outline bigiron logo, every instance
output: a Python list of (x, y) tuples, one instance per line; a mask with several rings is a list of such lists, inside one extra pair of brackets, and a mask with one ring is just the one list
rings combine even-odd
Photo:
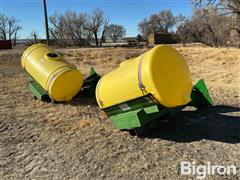
[(203, 179), (207, 177), (207, 176), (220, 175), (230, 175), (228, 176), (236, 175), (237, 173), (237, 167), (234, 165), (226, 165), (228, 166), (220, 165), (212, 165), (211, 162), (207, 162), (207, 164), (203, 165), (197, 165), (195, 161), (191, 162), (186, 161), (182, 161), (180, 165), (181, 165), (181, 175), (192, 175), (196, 177), (196, 179)]

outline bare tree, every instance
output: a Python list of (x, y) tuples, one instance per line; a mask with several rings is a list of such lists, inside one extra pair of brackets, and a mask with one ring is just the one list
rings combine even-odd
[(108, 37), (115, 43), (119, 38), (123, 38), (126, 34), (126, 32), (125, 28), (121, 25), (113, 24), (109, 24), (111, 25), (107, 26), (106, 35)]
[(138, 25), (138, 29), (142, 35), (145, 40), (147, 40), (148, 35), (152, 33), (152, 28), (151, 28), (149, 23), (147, 19), (148, 18), (144, 18)]
[(219, 46), (226, 45), (230, 35), (229, 29), (231, 25), (232, 19), (231, 17), (227, 16), (219, 16), (218, 13), (217, 9), (213, 8), (208, 8), (210, 9), (195, 9), (193, 15), (191, 18), (192, 19), (184, 20), (182, 24), (179, 25), (177, 29), (177, 33), (179, 34), (182, 41), (184, 44), (184, 41), (191, 42), (199, 42), (212, 46)]
[(35, 45), (37, 42), (38, 36), (38, 32), (34, 30), (32, 30), (31, 35), (31, 36), (34, 40)]
[(102, 44), (105, 40), (106, 33), (106, 29), (109, 23), (109, 20), (104, 17), (104, 12), (100, 9), (95, 9), (90, 15), (79, 13), (81, 14), (78, 14), (72, 11), (67, 11), (66, 13), (62, 14), (60, 14), (56, 13), (49, 17), (50, 27), (50, 32), (51, 38), (55, 41), (61, 46), (72, 45), (72, 44), (77, 45), (90, 45), (90, 41), (94, 38), (95, 40), (96, 46), (101, 46)]
[(231, 15), (234, 17), (235, 21), (233, 24), (234, 25), (230, 28), (236, 30), (237, 34), (238, 33), (239, 38), (240, 36), (240, 1), (238, 0), (192, 0), (192, 2), (194, 6), (194, 8), (202, 9), (206, 9), (214, 7), (219, 11), (221, 12), (220, 15), (220, 16), (227, 15)]
[(149, 25), (147, 26), (149, 26), (151, 30), (149, 30), (153, 33), (155, 33), (163, 31), (163, 28), (161, 24), (160, 19), (158, 15), (159, 14), (154, 14), (150, 15), (150, 16), (148, 20)]
[(14, 17), (7, 17), (6, 15), (2, 14), (0, 14), (0, 38), (4, 40), (12, 40), (13, 38), (14, 42), (14, 45), (16, 45), (17, 32), (18, 33), (20, 29), (21, 31), (21, 26), (20, 26), (17, 24), (21, 21), (19, 20)]
[(17, 23), (20, 21), (18, 20), (14, 17), (10, 17), (10, 19), (9, 17), (7, 21), (8, 23), (8, 39), (11, 40), (12, 40), (12, 37), (16, 30), (19, 29)]
[(14, 30), (15, 28), (14, 33), (14, 39), (13, 44), (15, 47), (17, 40), (17, 33), (20, 32), (18, 31), (22, 29), (22, 27), (17, 25), (18, 26), (15, 26)]
[(8, 39), (7, 38), (8, 28), (8, 17), (6, 15), (2, 14), (0, 16), (0, 38), (4, 40)]
[(150, 15), (150, 17), (149, 18), (145, 18), (138, 24), (138, 28), (144, 38), (146, 39), (149, 34), (154, 33), (169, 33), (176, 24), (177, 24), (178, 20), (178, 16), (173, 16), (172, 12), (169, 10), (163, 10), (158, 13)]
[(67, 11), (63, 16), (63, 22), (65, 30), (65, 31), (67, 34), (68, 39), (72, 41), (74, 45), (86, 45), (88, 42), (87, 36), (88, 34), (87, 30), (85, 29), (86, 19), (86, 14), (82, 14), (82, 13), (78, 15), (74, 12), (70, 11)]
[(100, 45), (101, 47), (104, 42), (105, 42), (106, 38), (106, 30), (108, 25), (110, 21), (109, 19), (105, 19), (101, 34)]
[(96, 46), (99, 46), (99, 38), (98, 36), (101, 32), (101, 41), (103, 40), (105, 32), (107, 25), (109, 22), (109, 20), (104, 18), (104, 13), (100, 8), (99, 10), (98, 8), (94, 10), (91, 15), (88, 16), (86, 25), (85, 26), (86, 29), (93, 33), (93, 34), (95, 40)]
[(176, 23), (177, 19), (177, 17), (173, 16), (171, 11), (169, 10), (164, 10), (160, 11), (158, 15), (159, 19), (159, 25), (164, 32), (168, 33), (171, 29)]
[(190, 19), (191, 20), (185, 20), (184, 24), (178, 26), (177, 31), (177, 35), (178, 33), (180, 37), (183, 44), (187, 42), (199, 42), (204, 43), (203, 38), (204, 32), (205, 34), (205, 30), (201, 25), (200, 26), (198, 21)]
[(236, 14), (240, 15), (240, 1), (238, 0), (192, 0), (191, 2), (193, 3), (195, 7), (202, 8), (208, 8), (209, 6), (213, 6), (217, 7), (218, 10), (228, 11), (228, 13), (235, 14)]
[[(230, 28), (233, 29), (237, 32), (238, 36), (238, 38), (239, 40), (240, 41), (240, 1), (238, 0), (224, 0), (220, 1), (220, 2), (224, 8), (225, 8), (227, 12), (232, 14), (235, 18), (235, 20), (234, 25)], [(239, 43), (239, 47), (240, 46), (240, 42)]]
[(50, 34), (52, 39), (56, 41), (61, 46), (72, 45), (85, 46), (90, 44), (90, 41), (92, 36), (92, 32), (91, 32), (85, 28), (87, 19), (87, 15), (82, 13), (78, 14), (72, 11), (68, 11), (63, 14), (58, 14), (56, 13), (51, 16), (50, 17)]
[(49, 29), (51, 38), (55, 40), (56, 41), (58, 45), (62, 46), (66, 46), (66, 34), (64, 28), (63, 15), (57, 14), (59, 13), (54, 13), (53, 15), (49, 17), (49, 19), (51, 26)]

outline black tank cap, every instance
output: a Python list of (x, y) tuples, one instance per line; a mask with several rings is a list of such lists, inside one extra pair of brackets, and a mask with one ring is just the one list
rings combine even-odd
[(49, 52), (51, 53), (47, 53), (47, 56), (51, 58), (55, 58), (59, 56), (55, 53), (53, 52)]

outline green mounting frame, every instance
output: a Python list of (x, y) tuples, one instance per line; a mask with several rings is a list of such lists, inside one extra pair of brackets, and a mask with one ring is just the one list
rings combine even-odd
[(50, 102), (51, 100), (50, 96), (48, 94), (36, 81), (32, 80), (29, 83), (29, 89), (30, 91), (34, 96), (35, 97), (39, 100), (44, 101)]
[(101, 77), (102, 76), (98, 75), (93, 67), (91, 67), (89, 76), (84, 80), (82, 87), (81, 92), (84, 96), (91, 97), (95, 97), (95, 91), (97, 84)]
[(204, 108), (212, 105), (213, 103), (208, 91), (208, 90), (205, 83), (203, 79), (200, 79), (193, 87), (191, 95), (191, 102), (187, 105), (192, 106), (193, 106), (199, 109), (203, 109)]
[(181, 110), (187, 106), (193, 106), (199, 109), (212, 105), (212, 100), (209, 94), (206, 86), (202, 78), (193, 88), (191, 95), (192, 101), (185, 105), (172, 108), (167, 108), (162, 106), (156, 102), (151, 94), (148, 94), (144, 96), (122, 103), (103, 109), (102, 109), (112, 121), (116, 128), (121, 129), (139, 129), (142, 127), (159, 118), (167, 116), (172, 115)]
[(125, 102), (111, 107), (103, 109), (103, 110), (111, 119), (114, 125), (119, 129), (129, 129), (133, 128), (140, 127), (146, 123), (144, 120), (148, 121), (151, 118), (147, 118), (149, 114), (151, 117), (156, 115), (158, 114), (154, 114), (159, 112), (159, 108), (153, 100), (150, 94), (148, 94), (148, 95)]
[(50, 102), (51, 100), (50, 96), (48, 95), (47, 91), (46, 91), (42, 88), (40, 84), (37, 83), (34, 79), (28, 72), (24, 71), (28, 76), (30, 80), (28, 84), (29, 91), (34, 95), (34, 97), (38, 99), (38, 100)]
[[(84, 80), (82, 88), (80, 92), (84, 95), (88, 97), (93, 97), (95, 96), (95, 92), (96, 86), (98, 82), (101, 77), (96, 73), (93, 67), (91, 67), (90, 71), (90, 75)], [(50, 102), (52, 101), (50, 97), (46, 91), (36, 82), (32, 76), (25, 71), (27, 75), (28, 75), (30, 79), (29, 84), (29, 89), (30, 91), (38, 100)]]

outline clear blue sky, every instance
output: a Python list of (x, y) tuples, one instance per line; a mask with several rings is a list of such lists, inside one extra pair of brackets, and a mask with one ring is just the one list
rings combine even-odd
[[(191, 7), (189, 0), (124, 0), (47, 0), (48, 12), (48, 17), (55, 12), (63, 13), (67, 10), (70, 10), (78, 12), (90, 12), (97, 8), (101, 8), (105, 13), (106, 17), (110, 18), (111, 23), (121, 24), (126, 28), (127, 32), (127, 36), (136, 36), (138, 33), (137, 25), (144, 17), (148, 17), (150, 14), (158, 12), (163, 9), (170, 9), (174, 15), (178, 15), (180, 13), (186, 16), (190, 16), (192, 12)], [(26, 38), (30, 37), (30, 33), (34, 30), (38, 32), (41, 38), (45, 38), (44, 28), (43, 5), (42, 0), (0, 0), (1, 4), (0, 11), (8, 16), (14, 16), (21, 20), (20, 24), (23, 28), (19, 34), (20, 38)]]

